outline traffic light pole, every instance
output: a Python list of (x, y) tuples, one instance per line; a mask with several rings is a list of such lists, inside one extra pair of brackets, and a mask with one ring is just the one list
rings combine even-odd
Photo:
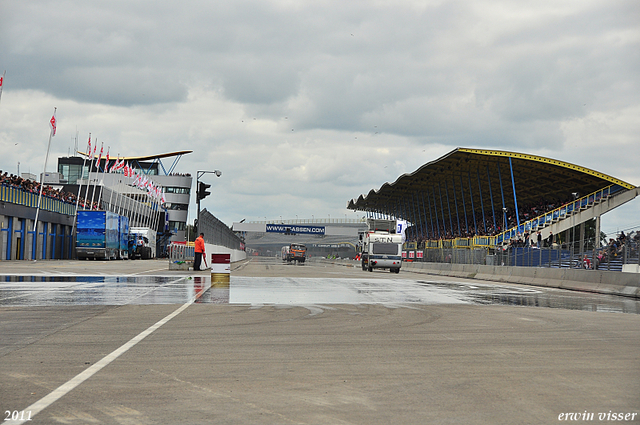
[(200, 200), (211, 194), (205, 190), (212, 186), (210, 184), (200, 183), (199, 179), (205, 174), (209, 173), (214, 174), (218, 177), (222, 176), (222, 172), (218, 170), (213, 171), (197, 171), (196, 190), (197, 214), (197, 225), (195, 226), (196, 234), (196, 238), (200, 231)]

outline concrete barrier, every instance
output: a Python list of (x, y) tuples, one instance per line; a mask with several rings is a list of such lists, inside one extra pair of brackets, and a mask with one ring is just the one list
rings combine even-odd
[[(404, 262), (401, 270), (434, 275), (472, 279), (546, 287), (636, 298), (640, 298), (640, 274), (598, 270), (549, 268), (461, 264), (418, 262)], [(319, 259), (319, 261), (342, 265), (354, 265), (354, 260), (335, 260)]]
[(419, 273), (511, 283), (538, 286), (631, 297), (640, 299), (640, 274), (597, 270), (501, 266), (417, 262), (403, 263), (402, 270), (406, 270)]
[[(246, 252), (241, 250), (228, 248), (223, 246), (210, 244), (205, 242), (205, 253), (209, 254), (212, 253), (227, 253), (231, 255), (230, 260), (232, 263), (246, 259)], [(207, 257), (207, 261), (209, 260)]]

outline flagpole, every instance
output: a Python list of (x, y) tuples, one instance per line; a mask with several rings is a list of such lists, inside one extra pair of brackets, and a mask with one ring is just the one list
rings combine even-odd
[(110, 147), (108, 147), (108, 150), (106, 158), (105, 165), (103, 169), (102, 176), (101, 186), (99, 198), (99, 202), (100, 202), (102, 206), (104, 206), (104, 202), (102, 202), (102, 196), (104, 185), (104, 177), (106, 170), (108, 166), (109, 159), (109, 153)]
[(49, 136), (47, 152), (45, 158), (44, 166), (42, 175), (40, 179), (40, 188), (37, 207), (36, 214), (34, 222), (34, 227), (33, 231), (34, 233), (34, 237), (37, 237), (37, 233), (35, 233), (37, 228), (38, 219), (41, 202), (42, 195), (44, 183), (43, 181), (46, 170), (47, 163), (50, 150), (51, 140), (55, 132), (55, 129), (57, 124), (55, 120), (55, 115), (57, 108), (54, 108), (54, 112), (51, 121), (50, 120), (51, 125), (50, 136)]
[(4, 70), (2, 77), (0, 80), (0, 101), (1, 99), (2, 93), (4, 85), (4, 81), (6, 73), (6, 70)]
[[(90, 156), (90, 160), (87, 181), (87, 187), (85, 192), (84, 201), (84, 205), (83, 210), (86, 210), (88, 194), (88, 192), (90, 184), (91, 177), (91, 173), (93, 166), (96, 148), (97, 148), (97, 139), (96, 141), (95, 148), (91, 150), (91, 145), (89, 145), (90, 151), (88, 154)], [(92, 206), (93, 205), (90, 205), (90, 210)]]
[[(77, 221), (77, 215), (79, 204), (80, 194), (81, 192), (82, 180), (85, 164), (86, 166), (86, 155), (83, 159), (83, 163), (80, 174), (80, 179), (77, 180), (81, 183), (79, 183), (78, 193), (77, 193), (75, 210), (74, 217), (74, 221), (72, 231), (72, 235), (74, 232), (76, 227)], [(89, 137), (90, 139), (90, 134)]]
[[(109, 201), (109, 205), (111, 206), (112, 199), (113, 193), (114, 191), (112, 187), (111, 189)], [(119, 152), (117, 159), (114, 165), (114, 168), (117, 163), (119, 158)], [(113, 210), (113, 212), (116, 213), (116, 208), (114, 205)], [(110, 175), (111, 174), (111, 170), (109, 170)], [(117, 204), (117, 200), (116, 198), (116, 202)]]
[[(96, 179), (94, 184), (94, 188), (92, 192), (91, 206), (91, 210), (93, 210), (93, 205), (95, 197), (95, 193), (97, 188), (97, 184), (100, 170), (100, 162), (102, 154), (102, 145), (101, 148), (100, 154), (98, 158), (95, 163), (96, 165)], [(97, 137), (96, 139), (96, 148), (97, 146)]]

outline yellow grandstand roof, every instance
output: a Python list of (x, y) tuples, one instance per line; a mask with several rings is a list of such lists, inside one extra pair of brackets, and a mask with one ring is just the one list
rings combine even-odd
[(348, 202), (347, 208), (353, 210), (386, 212), (400, 210), (408, 211), (405, 217), (412, 215), (406, 199), (413, 199), (417, 204), (426, 196), (435, 203), (448, 202), (451, 210), (465, 211), (469, 212), (501, 206), (503, 196), (505, 206), (514, 207), (514, 185), (518, 206), (537, 203), (543, 200), (554, 201), (563, 201), (570, 200), (574, 192), (583, 196), (610, 185), (617, 185), (624, 189), (633, 189), (634, 185), (603, 173), (570, 163), (535, 155), (507, 151), (458, 148), (440, 158), (424, 165), (412, 173), (402, 175), (394, 183), (385, 183), (379, 188)]

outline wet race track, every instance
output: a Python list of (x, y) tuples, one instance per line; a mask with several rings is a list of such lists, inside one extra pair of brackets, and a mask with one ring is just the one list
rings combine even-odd
[(564, 413), (622, 413), (626, 423), (640, 423), (640, 303), (635, 299), (529, 286), (421, 274), (405, 270), (398, 275), (384, 271), (364, 272), (352, 262), (311, 261), (301, 266), (263, 258), (233, 265), (229, 286), (211, 286), (211, 273), (169, 271), (166, 261), (92, 262), (88, 261), (0, 262), (0, 410), (5, 424), (265, 424), (527, 424), (556, 423)]
[(183, 304), (197, 296), (195, 303), (255, 305), (380, 304), (386, 305), (407, 304), (452, 304), (505, 305), (640, 314), (640, 302), (631, 298), (586, 293), (548, 288), (473, 282), (453, 279), (425, 278), (413, 274), (409, 277), (396, 278), (383, 271), (377, 271), (373, 274), (342, 266), (337, 269), (349, 277), (303, 277), (307, 274), (314, 275), (327, 269), (327, 265), (310, 263), (304, 265), (282, 264), (273, 258), (261, 261), (265, 268), (286, 270), (295, 269), (295, 276), (264, 277), (260, 276), (237, 276), (233, 273), (229, 288), (212, 288), (206, 272), (192, 275), (76, 276), (44, 275), (0, 275), (0, 306), (117, 305)]

